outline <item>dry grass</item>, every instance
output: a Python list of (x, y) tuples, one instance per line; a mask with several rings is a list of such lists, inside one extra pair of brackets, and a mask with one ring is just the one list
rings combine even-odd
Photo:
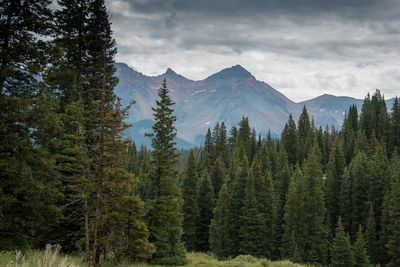
[[(79, 257), (61, 255), (60, 252), (61, 247), (57, 245), (53, 246), (47, 245), (45, 251), (35, 251), (33, 250), (25, 252), (24, 254), (19, 251), (13, 252), (8, 251), (6, 252), (0, 252), (0, 266), (9, 267), (87, 267), (88, 265), (84, 264)], [(279, 261), (273, 262), (266, 259), (259, 259), (249, 255), (241, 255), (233, 259), (222, 261), (215, 259), (212, 255), (203, 253), (188, 253), (189, 264), (185, 265), (185, 267), (267, 267), (305, 267), (305, 265), (296, 264), (289, 261)], [(159, 267), (159, 265), (151, 265), (147, 263), (131, 263), (128, 267)], [(127, 266), (125, 263), (120, 266)], [(107, 266), (115, 266), (115, 264)]]
[(81, 265), (77, 263), (71, 258), (67, 256), (63, 256), (59, 254), (61, 247), (58, 245), (47, 245), (44, 251), (27, 251), (25, 255), (21, 251), (11, 252), (0, 252), (0, 266), (11, 267), (80, 267)]

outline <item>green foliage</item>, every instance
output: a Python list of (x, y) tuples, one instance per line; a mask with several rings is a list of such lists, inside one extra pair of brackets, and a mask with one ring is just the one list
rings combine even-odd
[(158, 92), (159, 100), (156, 101), (156, 108), (153, 107), (155, 123), (152, 128), (154, 132), (151, 136), (152, 146), (153, 148), (151, 165), (152, 163), (151, 177), (155, 186), (156, 192), (156, 196), (150, 205), (148, 215), (148, 221), (150, 232), (150, 240), (156, 247), (156, 252), (152, 258), (155, 263), (172, 265), (175, 264), (185, 264), (187, 261), (181, 237), (183, 232), (182, 227), (183, 215), (181, 211), (182, 205), (182, 197), (176, 185), (177, 173), (175, 167), (178, 155), (176, 151), (174, 139), (176, 136), (176, 129), (174, 125), (176, 117), (172, 115), (173, 111), (172, 107), (173, 103), (169, 95), (169, 91), (167, 87), (166, 80), (164, 80), (162, 86)]
[(387, 241), (386, 246), (388, 251), (389, 261), (389, 266), (398, 266), (400, 263), (400, 245), (399, 241), (400, 229), (400, 220), (399, 222), (400, 214), (400, 172), (398, 169), (391, 184), (391, 187), (386, 196), (387, 200), (387, 204), (386, 208), (384, 212), (387, 213), (388, 218), (388, 222), (387, 226), (385, 230), (385, 234), (387, 237)]
[(400, 107), (398, 98), (396, 97), (393, 104), (391, 111), (390, 118), (389, 139), (389, 143), (388, 150), (390, 152), (392, 152), (396, 150), (396, 148), (398, 152), (400, 149)]
[(371, 262), (371, 263), (376, 264), (379, 262), (379, 247), (377, 235), (376, 230), (375, 216), (372, 207), (371, 207), (367, 221), (366, 226), (366, 234), (365, 232), (366, 238), (366, 247), (369, 258)]
[(364, 133), (368, 140), (371, 138), (373, 131), (375, 131), (376, 137), (379, 140), (383, 139), (386, 143), (388, 131), (389, 119), (387, 112), (385, 99), (377, 89), (375, 93), (371, 98), (369, 94), (364, 100), (360, 117), (360, 130)]
[(357, 237), (355, 242), (353, 246), (354, 256), (354, 266), (357, 267), (366, 267), (370, 266), (370, 264), (369, 260), (365, 246), (365, 240), (362, 231), (361, 224), (357, 233)]
[(223, 159), (220, 155), (216, 160), (212, 168), (211, 173), (211, 180), (214, 192), (214, 197), (217, 198), (221, 189), (223, 184), (224, 184), (226, 177), (226, 171)]
[(293, 119), (292, 114), (291, 115), (290, 113), (288, 122), (286, 123), (283, 131), (281, 136), (281, 141), (284, 146), (288, 156), (288, 159), (289, 165), (294, 166), (298, 162), (299, 146), (299, 139), (296, 128), (296, 125)]
[(391, 174), (389, 168), (389, 164), (384, 146), (379, 144), (375, 152), (371, 158), (370, 181), (370, 186), (368, 194), (369, 203), (374, 211), (375, 220), (377, 233), (381, 230), (380, 221), (382, 214), (382, 207), (384, 196), (387, 190), (390, 183), (390, 178)]
[[(245, 194), (247, 180), (249, 179), (249, 171), (247, 158), (245, 154), (240, 153), (242, 156), (237, 167), (236, 175), (233, 178), (230, 191), (231, 202), (231, 206), (229, 222), (229, 230), (231, 237), (233, 241), (233, 245), (231, 249), (232, 256), (238, 256), (240, 247), (241, 237), (239, 233), (241, 227), (241, 223), (240, 216), (244, 205), (244, 201), (243, 197)], [(242, 146), (240, 146), (235, 148), (239, 151)]]
[[(340, 214), (340, 203), (339, 198), (342, 185), (342, 176), (344, 171), (345, 165), (345, 160), (341, 144), (338, 139), (334, 144), (331, 152), (329, 161), (327, 165), (327, 173), (325, 193), (326, 205), (329, 220), (328, 222), (331, 228), (331, 229), (335, 228)], [(333, 232), (330, 233), (333, 235)]]
[(276, 215), (274, 200), (273, 194), (272, 183), (269, 171), (263, 174), (261, 169), (260, 169), (257, 157), (255, 157), (250, 170), (254, 180), (257, 214), (262, 225), (261, 230), (258, 232), (260, 240), (261, 239), (257, 245), (258, 250), (256, 255), (260, 257), (265, 257), (270, 258), (272, 254), (273, 247), (274, 229), (274, 222)]
[(304, 262), (312, 262), (325, 263), (327, 256), (327, 228), (324, 224), (325, 212), (324, 197), (322, 191), (322, 171), (320, 165), (320, 156), (318, 146), (315, 144), (309, 154), (308, 158), (304, 163), (304, 170), (303, 175), (298, 166), (294, 176), (293, 181), (290, 186), (288, 196), (285, 207), (285, 230), (283, 238), (282, 251), (282, 257), (297, 258)]
[(214, 195), (214, 189), (211, 182), (209, 174), (205, 171), (202, 176), (200, 181), (197, 201), (198, 205), (199, 216), (196, 223), (196, 250), (206, 252), (210, 250), (209, 242), (209, 229), (211, 221), (213, 217), (213, 212), (215, 204)]
[(352, 250), (349, 236), (345, 234), (340, 218), (337, 225), (335, 237), (334, 237), (330, 255), (331, 255), (331, 262), (330, 266), (341, 267), (350, 267), (354, 266), (354, 254)]
[(194, 156), (193, 151), (191, 151), (188, 158), (186, 168), (183, 176), (181, 188), (182, 192), (183, 200), (183, 207), (182, 209), (184, 217), (183, 222), (183, 234), (182, 239), (185, 244), (185, 246), (188, 251), (192, 251), (196, 250), (196, 226), (199, 215), (198, 202), (198, 176), (196, 170), (196, 164)]
[(309, 151), (312, 146), (314, 140), (313, 135), (313, 129), (311, 125), (310, 119), (305, 105), (303, 108), (302, 114), (301, 112), (298, 122), (298, 135), (299, 141), (298, 162), (302, 163), (305, 158), (306, 158)]
[(286, 152), (283, 146), (280, 147), (279, 155), (277, 161), (277, 172), (274, 181), (274, 189), (276, 197), (275, 198), (276, 200), (275, 205), (276, 213), (274, 225), (274, 250), (272, 255), (273, 259), (280, 259), (280, 251), (279, 249), (282, 243), (282, 237), (284, 233), (284, 225), (285, 223), (284, 218), (285, 212), (285, 208), (290, 181), (290, 176), (291, 176), (289, 168), (288, 163)]
[(257, 256), (263, 251), (258, 247), (262, 244), (263, 238), (261, 234), (263, 227), (263, 223), (262, 218), (259, 214), (257, 208), (258, 205), (257, 200), (255, 193), (256, 192), (255, 187), (253, 174), (246, 181), (244, 194), (243, 199), (243, 205), (240, 211), (240, 218), (239, 216), (240, 224), (239, 235), (240, 239), (239, 248), (239, 253), (241, 254)]
[(368, 159), (366, 154), (362, 152), (358, 152), (344, 172), (343, 178), (343, 182), (341, 190), (340, 205), (340, 211), (344, 227), (349, 233), (352, 239), (354, 240), (359, 226), (360, 224), (365, 230), (366, 224), (366, 220), (370, 207), (368, 200), (369, 185), (370, 181), (370, 162)]
[(231, 208), (231, 198), (226, 184), (224, 184), (220, 190), (218, 200), (215, 208), (213, 214), (213, 218), (211, 221), (209, 242), (212, 253), (219, 259), (227, 258), (228, 256), (232, 255), (232, 251), (233, 243), (232, 237), (229, 231), (230, 224)]

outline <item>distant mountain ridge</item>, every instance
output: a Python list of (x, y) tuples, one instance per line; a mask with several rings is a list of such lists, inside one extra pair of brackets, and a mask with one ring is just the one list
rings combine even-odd
[[(251, 125), (257, 131), (265, 134), (269, 129), (273, 135), (279, 136), (291, 112), (296, 120), (306, 104), (309, 115), (313, 117), (317, 126), (333, 125), (340, 128), (345, 114), (351, 104), (355, 104), (360, 112), (363, 100), (349, 97), (339, 97), (327, 94), (299, 103), (294, 102), (266, 83), (258, 80), (248, 71), (239, 64), (222, 70), (202, 80), (196, 81), (188, 79), (169, 68), (163, 74), (156, 76), (147, 76), (131, 68), (123, 63), (115, 63), (117, 70), (116, 75), (119, 79), (119, 83), (115, 89), (116, 94), (122, 99), (123, 104), (127, 104), (134, 99), (136, 103), (131, 109), (129, 120), (133, 125), (128, 131), (128, 135), (138, 144), (150, 145), (148, 138), (143, 133), (151, 131), (152, 111), (151, 107), (155, 105), (158, 90), (165, 77), (172, 98), (176, 103), (174, 107), (177, 118), (176, 126), (178, 130), (177, 147), (187, 147), (202, 144), (204, 135), (208, 128), (212, 128), (218, 122), (224, 121), (228, 130), (239, 122), (242, 116), (249, 117)], [(389, 110), (393, 103), (393, 98), (387, 101)]]

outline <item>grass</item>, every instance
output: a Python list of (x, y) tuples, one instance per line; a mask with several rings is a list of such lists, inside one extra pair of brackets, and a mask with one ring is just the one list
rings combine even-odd
[[(0, 252), (0, 266), (9, 267), (86, 267), (89, 266), (83, 263), (81, 257), (60, 254), (60, 246), (56, 245), (55, 246), (47, 245), (45, 251), (30, 250), (23, 253), (19, 251), (4, 251)], [(295, 264), (289, 261), (280, 261), (272, 262), (266, 259), (258, 259), (249, 255), (242, 255), (230, 260), (220, 261), (216, 259), (211, 255), (202, 253), (188, 253), (189, 264), (184, 267), (261, 267), (265, 266), (272, 267), (303, 267), (306, 265)], [(159, 267), (159, 265), (151, 265), (147, 263), (132, 263), (128, 265), (122, 264), (119, 266), (140, 267)], [(106, 267), (117, 266), (114, 264), (110, 264)]]

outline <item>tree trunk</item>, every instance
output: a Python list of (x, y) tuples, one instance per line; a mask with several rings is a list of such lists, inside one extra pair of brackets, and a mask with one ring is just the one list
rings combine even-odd
[(97, 188), (96, 211), (96, 218), (94, 236), (94, 267), (100, 267), (100, 263), (101, 243), (100, 245), (102, 222), (102, 201), (103, 179), (103, 164), (104, 142), (105, 106), (106, 82), (106, 58), (104, 58), (103, 65), (103, 76), (101, 96), (100, 119), (100, 129), (99, 152), (98, 171)]
[[(87, 200), (87, 196), (85, 196), (84, 199), (84, 205), (85, 213), (84, 211), (85, 229), (85, 241), (86, 259), (86, 263), (89, 264), (90, 262), (90, 251), (89, 234), (89, 230), (88, 213)], [(86, 184), (85, 186), (85, 192), (86, 190)]]

